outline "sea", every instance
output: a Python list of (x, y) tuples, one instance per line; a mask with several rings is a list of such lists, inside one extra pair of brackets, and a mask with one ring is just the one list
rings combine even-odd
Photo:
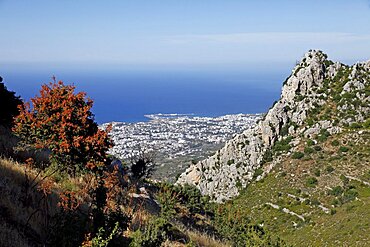
[(27, 101), (38, 93), (42, 84), (50, 82), (53, 76), (67, 84), (74, 84), (77, 91), (85, 91), (88, 97), (94, 100), (93, 112), (96, 120), (99, 124), (113, 121), (120, 122), (132, 122), (149, 121), (144, 115), (157, 114), (187, 114), (212, 117), (242, 113), (261, 113), (266, 112), (280, 95), (282, 84), (287, 75), (286, 71), (267, 72), (263, 71), (222, 71), (160, 70), (80, 70), (76, 69), (65, 69), (57, 72), (46, 69), (20, 69), (0, 70), (0, 74), (3, 78), (6, 86)]

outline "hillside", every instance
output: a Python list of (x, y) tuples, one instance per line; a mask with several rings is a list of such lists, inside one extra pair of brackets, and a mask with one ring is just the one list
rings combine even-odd
[(256, 128), (245, 132), (231, 140), (213, 156), (192, 166), (179, 177), (178, 184), (192, 184), (199, 188), (202, 194), (209, 195), (217, 202), (225, 202), (218, 207), (224, 214), (237, 216), (264, 227), (267, 231), (281, 237), (289, 244), (296, 246), (303, 242), (308, 246), (365, 246), (369, 243), (370, 191), (370, 61), (360, 63), (350, 66), (328, 60), (327, 55), (319, 51), (309, 51), (301, 60), (284, 83), (280, 100), (276, 102)]
[(247, 130), (226, 143), (226, 145), (212, 156), (189, 167), (178, 179), (178, 184), (188, 183), (197, 186), (203, 194), (209, 195), (219, 202), (229, 199), (239, 194), (239, 190), (246, 187), (253, 178), (262, 175), (262, 168), (267, 174), (278, 162), (281, 152), (291, 152), (296, 151), (297, 145), (302, 138), (314, 137), (322, 132), (329, 135), (340, 133), (349, 126), (360, 125), (368, 119), (370, 110), (369, 81), (370, 61), (349, 66), (337, 62), (335, 63), (327, 59), (327, 55), (320, 51), (310, 50), (302, 59), (293, 70), (291, 74), (284, 83), (280, 100), (276, 101), (262, 121), (260, 121), (254, 129)]
[[(106, 153), (109, 147), (108, 132), (98, 132), (107, 143), (100, 142), (92, 149), (76, 149), (75, 155), (103, 155), (101, 163), (87, 163), (78, 159), (66, 163), (64, 159), (70, 157), (69, 148), (58, 154), (54, 148), (50, 155), (59, 154), (58, 160), (40, 164), (31, 159), (17, 163), (14, 154), (1, 152), (8, 155), (10, 159), (0, 158), (0, 246), (219, 246), (365, 246), (369, 244), (370, 218), (370, 61), (350, 66), (328, 60), (327, 55), (319, 51), (312, 50), (307, 53), (284, 83), (281, 97), (255, 126), (232, 139), (214, 155), (191, 166), (180, 176), (176, 184), (154, 181), (143, 175), (138, 175), (133, 167), (115, 166)], [(64, 86), (63, 81), (58, 84), (50, 84), (50, 94), (42, 94), (57, 103), (63, 102), (54, 93), (70, 88), (68, 99), (84, 94), (73, 94), (73, 87)], [(51, 137), (66, 127), (58, 120), (36, 129), (35, 134), (52, 126)], [(85, 141), (69, 144), (76, 148), (86, 145), (92, 139), (90, 135)], [(55, 112), (65, 108), (57, 107), (47, 119), (65, 115)], [(51, 138), (45, 134), (31, 138), (30, 145), (42, 138)], [(76, 132), (69, 132), (70, 139), (83, 140)], [(45, 148), (52, 146), (61, 147), (60, 138), (56, 138), (56, 144), (48, 144)], [(3, 136), (0, 140), (0, 146), (9, 142)], [(79, 107), (73, 107), (68, 112), (78, 112)], [(51, 105), (39, 109), (50, 111)], [(73, 125), (72, 131), (82, 127)], [(99, 157), (90, 159), (99, 162)]]

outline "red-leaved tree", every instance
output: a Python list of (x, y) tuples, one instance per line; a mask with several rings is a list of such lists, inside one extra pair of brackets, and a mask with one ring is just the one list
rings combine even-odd
[(55, 82), (43, 85), (39, 95), (31, 99), (32, 107), (29, 102), (19, 106), (20, 113), (15, 119), (15, 124), (13, 131), (21, 140), (20, 145), (24, 148), (41, 149), (50, 151), (50, 160), (56, 164), (60, 170), (65, 171), (72, 175), (81, 170), (103, 165), (106, 161), (108, 149), (113, 145), (108, 136), (108, 132), (100, 129), (95, 121), (91, 110), (93, 103), (92, 99), (87, 98), (84, 92), (75, 93), (75, 86), (66, 85), (61, 81)]

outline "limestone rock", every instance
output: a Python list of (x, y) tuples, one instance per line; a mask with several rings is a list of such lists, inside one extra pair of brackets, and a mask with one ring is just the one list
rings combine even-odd
[[(261, 167), (266, 151), (272, 148), (275, 143), (285, 135), (297, 135), (302, 132), (305, 137), (311, 137), (318, 134), (323, 127), (331, 133), (337, 133), (341, 131), (340, 127), (334, 125), (333, 121), (326, 120), (320, 121), (308, 128), (303, 126), (310, 110), (317, 109), (324, 105), (332, 89), (324, 91), (326, 80), (336, 78), (339, 72), (347, 69), (352, 70), (342, 91), (363, 89), (370, 80), (362, 75), (370, 72), (370, 61), (363, 63), (358, 63), (351, 68), (340, 63), (333, 63), (327, 60), (327, 55), (317, 50), (310, 50), (294, 68), (291, 75), (284, 83), (280, 99), (270, 109), (264, 117), (253, 129), (249, 129), (236, 136), (212, 156), (208, 158), (190, 166), (178, 179), (177, 184), (192, 184), (199, 188), (202, 194), (209, 195), (217, 202), (222, 202), (238, 195), (240, 189), (246, 187), (253, 178), (256, 170)], [(273, 160), (264, 170), (264, 174), (268, 173), (277, 162)], [(350, 107), (346, 104), (341, 107)], [(297, 125), (303, 128), (296, 129)], [(370, 111), (365, 105), (365, 110)]]

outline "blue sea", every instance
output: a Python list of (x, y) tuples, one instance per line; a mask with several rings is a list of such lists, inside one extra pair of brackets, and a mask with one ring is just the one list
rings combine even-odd
[(219, 116), (228, 114), (247, 113), (259, 113), (266, 112), (275, 100), (279, 99), (282, 83), (287, 75), (286, 71), (268, 73), (264, 72), (242, 71), (216, 71), (146, 70), (109, 71), (99, 70), (80, 70), (76, 69), (64, 70), (55, 73), (51, 71), (39, 69), (35, 70), (30, 69), (24, 70), (16, 70), (0, 71), (0, 75), (4, 78), (4, 82), (8, 89), (14, 91), (24, 99), (28, 100), (38, 93), (42, 84), (50, 81), (53, 75), (66, 83), (75, 85), (78, 91), (85, 91), (90, 98), (94, 100), (93, 112), (98, 123), (102, 123), (114, 121), (131, 122), (146, 121), (145, 114), (165, 113), (192, 114), (199, 116)]

